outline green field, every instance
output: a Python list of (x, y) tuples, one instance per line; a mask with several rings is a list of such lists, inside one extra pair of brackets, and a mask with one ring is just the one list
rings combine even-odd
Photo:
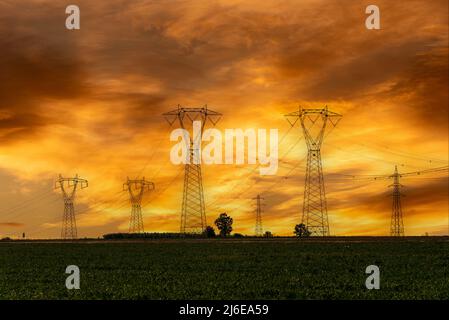
[[(364, 238), (320, 240), (274, 239), (153, 240), (137, 242), (101, 241), (81, 241), (69, 243), (53, 242), (0, 242), (0, 299), (449, 299), (449, 238), (422, 237), (401, 239), (375, 238)], [(365, 267), (372, 264), (379, 265), (381, 273), (381, 290), (366, 290), (365, 285)], [(72, 264), (79, 266), (81, 273), (81, 290), (67, 290), (65, 286), (65, 267)]]

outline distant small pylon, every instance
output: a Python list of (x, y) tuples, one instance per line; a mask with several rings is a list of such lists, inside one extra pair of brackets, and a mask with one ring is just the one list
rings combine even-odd
[(59, 179), (55, 182), (55, 189), (61, 189), (63, 195), (64, 205), (64, 210), (62, 226), (61, 237), (63, 239), (77, 239), (77, 230), (75, 212), (74, 205), (74, 201), (76, 193), (78, 186), (82, 189), (88, 187), (88, 181), (84, 179), (79, 178), (77, 174), (74, 178), (65, 178), (59, 175)]
[(262, 207), (261, 200), (263, 200), (263, 198), (258, 194), (256, 198), (252, 198), (255, 200), (256, 200), (256, 216), (255, 235), (258, 236), (263, 236), (262, 217)]
[(390, 235), (398, 237), (404, 236), (404, 231), (402, 211), (401, 200), (402, 194), (400, 190), (402, 186), (399, 181), (400, 175), (397, 170), (397, 166), (395, 166), (395, 171), (393, 175), (394, 181), (392, 185), (393, 189), (393, 193), (392, 194), (393, 198), (392, 211), (390, 231)]
[(154, 190), (154, 184), (151, 182), (145, 180), (145, 178), (141, 179), (130, 180), (128, 177), (126, 182), (123, 185), (123, 190), (129, 192), (131, 205), (132, 206), (130, 220), (129, 229), (129, 233), (144, 233), (144, 227), (142, 214), (141, 207), (141, 203), (144, 192), (147, 191)]

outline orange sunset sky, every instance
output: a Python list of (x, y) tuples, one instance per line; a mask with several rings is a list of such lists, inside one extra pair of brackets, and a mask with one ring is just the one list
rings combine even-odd
[[(25, 232), (28, 238), (60, 237), (63, 203), (60, 191), (52, 189), (57, 175), (72, 176), (76, 174), (89, 180), (89, 187), (80, 191), (76, 203), (79, 237), (95, 237), (114, 232), (128, 232), (130, 205), (121, 184), (128, 178), (144, 177), (156, 184), (156, 190), (143, 199), (144, 228), (149, 232), (179, 232), (184, 167), (171, 164), (168, 151), (175, 144), (169, 141), (170, 127), (161, 115), (181, 105), (195, 107), (205, 105), (224, 115), (216, 128), (278, 128), (282, 142), (279, 147), (280, 166), (276, 176), (260, 176), (255, 165), (203, 165), (203, 173), (207, 220), (210, 225), (221, 211), (234, 217), (234, 232), (254, 234), (254, 198), (259, 192), (264, 199), (263, 228), (277, 235), (291, 235), (302, 214), (306, 147), (299, 127), (290, 129), (283, 115), (303, 107), (328, 107), (344, 116), (337, 127), (327, 136), (322, 151), (331, 235), (388, 235), (391, 214), (391, 180), (352, 180), (337, 174), (354, 175), (391, 174), (397, 164), (400, 172), (410, 172), (448, 165), (448, 1), (326, 1), (314, 0), (276, 1), (205, 1), (132, 1), (116, 0), (86, 1), (0, 0), (0, 237), (16, 237)], [(402, 179), (405, 235), (448, 235), (448, 172)], [(65, 28), (65, 6), (76, 3), (81, 9), (81, 30), (70, 31)], [(368, 4), (377, 4), (381, 12), (381, 30), (367, 30), (365, 9)]]

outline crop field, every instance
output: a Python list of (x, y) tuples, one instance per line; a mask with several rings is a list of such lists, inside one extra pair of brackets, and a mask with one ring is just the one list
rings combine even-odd
[[(33, 241), (0, 242), (0, 299), (237, 299), (449, 299), (449, 238), (422, 237), (398, 239), (378, 238), (347, 238), (298, 240), (294, 239), (194, 239), (130, 241), (79, 241), (66, 243), (54, 241), (43, 242)], [(368, 290), (365, 286), (365, 267), (375, 264), (380, 267), (380, 290)], [(76, 265), (80, 268), (81, 289), (69, 291), (65, 286), (66, 277), (65, 270), (68, 265)]]

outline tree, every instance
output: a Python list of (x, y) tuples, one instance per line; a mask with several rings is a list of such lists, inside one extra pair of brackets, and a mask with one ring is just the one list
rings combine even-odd
[(272, 233), (270, 231), (266, 231), (264, 234), (264, 237), (269, 238), (273, 237)]
[(214, 228), (211, 226), (207, 226), (204, 231), (203, 234), (208, 238), (212, 238), (216, 236), (216, 234)]
[(233, 219), (225, 213), (221, 213), (217, 219), (215, 220), (215, 224), (220, 231), (220, 236), (224, 236), (225, 237), (231, 233), (233, 229), (232, 227), (233, 221)]
[(305, 225), (306, 224), (300, 223), (302, 224), (297, 224), (295, 227), (294, 233), (295, 233), (297, 237), (309, 237), (311, 233), (310, 232)]

